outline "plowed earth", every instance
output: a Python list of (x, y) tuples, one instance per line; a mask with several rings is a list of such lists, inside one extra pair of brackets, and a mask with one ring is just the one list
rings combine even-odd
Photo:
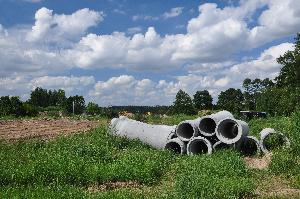
[(58, 119), (54, 120), (50, 119), (36, 119), (38, 120), (32, 119), (34, 120), (6, 120), (0, 121), (0, 140), (5, 140), (11, 142), (22, 140), (35, 139), (41, 139), (45, 140), (52, 139), (58, 136), (63, 135), (69, 135), (78, 132), (85, 132), (91, 129), (95, 128), (100, 125), (99, 121), (80, 120), (62, 119)]

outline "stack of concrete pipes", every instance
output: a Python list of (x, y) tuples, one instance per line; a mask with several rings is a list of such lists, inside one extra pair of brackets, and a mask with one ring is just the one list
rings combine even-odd
[(110, 133), (115, 135), (122, 136), (132, 139), (137, 139), (157, 149), (166, 149), (174, 151), (175, 153), (192, 155), (197, 154), (210, 154), (214, 151), (226, 148), (233, 148), (239, 150), (242, 154), (250, 156), (252, 155), (259, 154), (262, 150), (264, 153), (268, 152), (268, 148), (265, 143), (265, 140), (272, 135), (281, 135), (284, 139), (286, 145), (289, 146), (289, 140), (282, 134), (277, 133), (274, 129), (267, 128), (262, 131), (260, 142), (257, 138), (248, 135), (249, 133), (249, 128), (247, 123), (243, 121), (235, 119), (231, 113), (227, 111), (220, 111), (220, 112), (192, 120), (181, 121), (177, 126), (157, 125), (148, 124), (133, 120), (123, 116), (112, 119), (109, 129)]

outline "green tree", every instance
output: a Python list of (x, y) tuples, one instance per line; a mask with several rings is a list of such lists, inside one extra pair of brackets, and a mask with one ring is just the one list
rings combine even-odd
[(266, 90), (258, 97), (257, 102), (257, 110), (260, 111), (264, 111), (273, 116), (288, 116), (290, 115), (295, 111), (296, 107), (300, 107), (300, 88), (294, 88), (293, 92), (292, 92), (287, 88), (282, 88), (274, 87)]
[(10, 114), (12, 114), (16, 116), (20, 116), (22, 113), (22, 108), (23, 104), (21, 100), (20, 100), (18, 96), (14, 96), (10, 98), (10, 102), (11, 106), (10, 110)]
[(257, 78), (253, 80), (247, 78), (243, 81), (244, 95), (244, 105), (246, 109), (251, 110), (256, 110), (256, 102), (258, 97), (260, 96), (261, 92), (268, 88), (271, 88), (275, 84), (268, 78), (262, 80)]
[(45, 107), (49, 106), (49, 95), (46, 89), (45, 89), (38, 87), (33, 91), (31, 92), (29, 102), (30, 103), (34, 106), (39, 107)]
[(0, 115), (2, 116), (6, 116), (11, 114), (11, 102), (9, 96), (4, 96), (0, 97)]
[(275, 79), (278, 87), (286, 87), (291, 88), (300, 87), (300, 33), (298, 33), (295, 39), (295, 49), (292, 51), (288, 51), (283, 55), (278, 58), (277, 57), (277, 62), (283, 66), (280, 71), (279, 76)]
[(222, 91), (219, 95), (217, 104), (218, 108), (225, 110), (230, 111), (234, 113), (239, 113), (243, 108), (243, 101), (244, 99), (243, 94), (240, 89), (239, 89), (230, 88), (225, 91)]
[(202, 90), (204, 91), (197, 91), (194, 95), (193, 101), (195, 105), (196, 108), (202, 110), (207, 109), (211, 109), (213, 105), (212, 103), (213, 99), (212, 97), (207, 90)]
[(58, 91), (56, 90), (52, 90), (54, 91), (50, 90), (48, 91), (49, 101), (49, 106), (62, 106), (64, 103), (66, 99), (65, 92), (64, 90), (60, 89)]
[(98, 104), (91, 102), (89, 102), (86, 108), (86, 113), (89, 115), (98, 115), (102, 113), (102, 110), (101, 109), (98, 105)]
[(190, 96), (185, 92), (180, 89), (176, 95), (176, 98), (173, 104), (172, 108), (172, 112), (173, 114), (177, 114), (184, 113), (182, 114), (192, 115), (196, 113), (196, 111), (192, 100)]
[(74, 103), (74, 113), (77, 114), (82, 114), (84, 112), (85, 108), (85, 101), (83, 96), (74, 95), (76, 96), (72, 96), (68, 97), (65, 103), (65, 108), (68, 113), (73, 113), (73, 101)]

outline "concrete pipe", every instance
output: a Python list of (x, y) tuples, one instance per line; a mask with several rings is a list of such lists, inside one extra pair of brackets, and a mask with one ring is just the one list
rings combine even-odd
[(165, 149), (172, 151), (178, 154), (186, 154), (186, 146), (187, 144), (178, 138), (175, 138), (168, 140), (165, 146)]
[(215, 133), (218, 122), (226, 118), (234, 118), (232, 114), (230, 112), (226, 111), (220, 111), (220, 112), (202, 117), (199, 123), (199, 132), (204, 136), (211, 136), (215, 135)]
[(203, 137), (197, 136), (199, 137), (194, 137), (188, 142), (187, 149), (187, 153), (188, 155), (205, 154), (211, 154), (212, 152), (212, 146), (210, 142), (210, 141)]
[(109, 132), (114, 135), (122, 136), (126, 137), (130, 139), (138, 139), (142, 142), (151, 146), (157, 149), (164, 149), (166, 144), (168, 140), (168, 136), (173, 132), (175, 131), (176, 126), (158, 125), (153, 125), (144, 123), (130, 119), (126, 118), (128, 117), (120, 116), (122, 117), (112, 119), (109, 128)]
[[(290, 147), (290, 140), (283, 134), (275, 131), (275, 129), (269, 128), (264, 128), (260, 133), (260, 145), (261, 149), (264, 153), (268, 153), (270, 151), (274, 149), (274, 147), (283, 147), (287, 148)], [(268, 143), (268, 139), (273, 139), (271, 138), (276, 139), (275, 141), (277, 146), (273, 146), (275, 145), (271, 143)]]
[(177, 136), (183, 141), (189, 141), (193, 136), (197, 136), (198, 134), (198, 126), (200, 119), (199, 117), (198, 119), (192, 120), (188, 120), (180, 122), (177, 126), (175, 131)]
[(228, 118), (221, 120), (217, 125), (217, 129), (216, 134), (219, 140), (227, 144), (233, 144), (240, 140), (243, 137), (248, 135), (249, 131), (249, 127), (247, 123), (243, 121), (234, 119), (232, 118)]
[(219, 141), (214, 144), (213, 145), (213, 150), (215, 151), (219, 150), (232, 148), (232, 145), (224, 143), (220, 141)]
[(178, 137), (175, 132), (171, 132), (168, 137), (168, 140), (170, 140)]
[(241, 152), (244, 156), (250, 156), (259, 155), (261, 150), (260, 151), (260, 146), (259, 141), (256, 137), (252, 136), (245, 136), (247, 137), (243, 137), (236, 145), (237, 150)]

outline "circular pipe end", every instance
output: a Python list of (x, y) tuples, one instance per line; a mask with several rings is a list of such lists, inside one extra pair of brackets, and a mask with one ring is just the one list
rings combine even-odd
[(193, 137), (189, 142), (187, 146), (187, 151), (188, 155), (206, 154), (211, 154), (212, 152), (212, 146), (210, 142), (205, 138), (201, 137)]
[(208, 116), (207, 117), (203, 117), (200, 121), (199, 126), (199, 130), (202, 135), (207, 136), (213, 136), (215, 133), (216, 128), (217, 124), (216, 124), (215, 120)]
[(229, 149), (233, 146), (232, 145), (224, 143), (220, 141), (216, 142), (213, 146), (213, 150), (215, 151), (220, 150)]
[[(290, 141), (284, 134), (277, 132), (274, 129), (268, 128), (264, 129), (263, 129), (260, 134), (261, 134), (260, 146), (262, 151), (265, 153), (267, 153), (275, 149), (276, 148), (289, 148), (290, 146)], [(273, 139), (273, 144), (271, 140), (270, 142), (269, 139)]]
[(231, 118), (228, 118), (221, 120), (217, 125), (216, 135), (221, 142), (228, 144), (233, 144), (240, 140), (245, 132), (243, 132), (243, 128), (241, 123), (237, 120)]
[(250, 156), (259, 155), (260, 153), (260, 145), (258, 139), (252, 136), (246, 136), (241, 140), (241, 144), (240, 142), (237, 147), (241, 154), (245, 156)]
[(185, 121), (180, 123), (179, 123), (177, 127), (176, 128), (176, 133), (179, 138), (184, 141), (189, 141), (193, 136), (197, 132), (196, 129), (191, 123)]
[(186, 144), (184, 142), (177, 138), (175, 138), (170, 140), (166, 143), (165, 148), (167, 150), (169, 150), (177, 154), (185, 154), (186, 152)]

